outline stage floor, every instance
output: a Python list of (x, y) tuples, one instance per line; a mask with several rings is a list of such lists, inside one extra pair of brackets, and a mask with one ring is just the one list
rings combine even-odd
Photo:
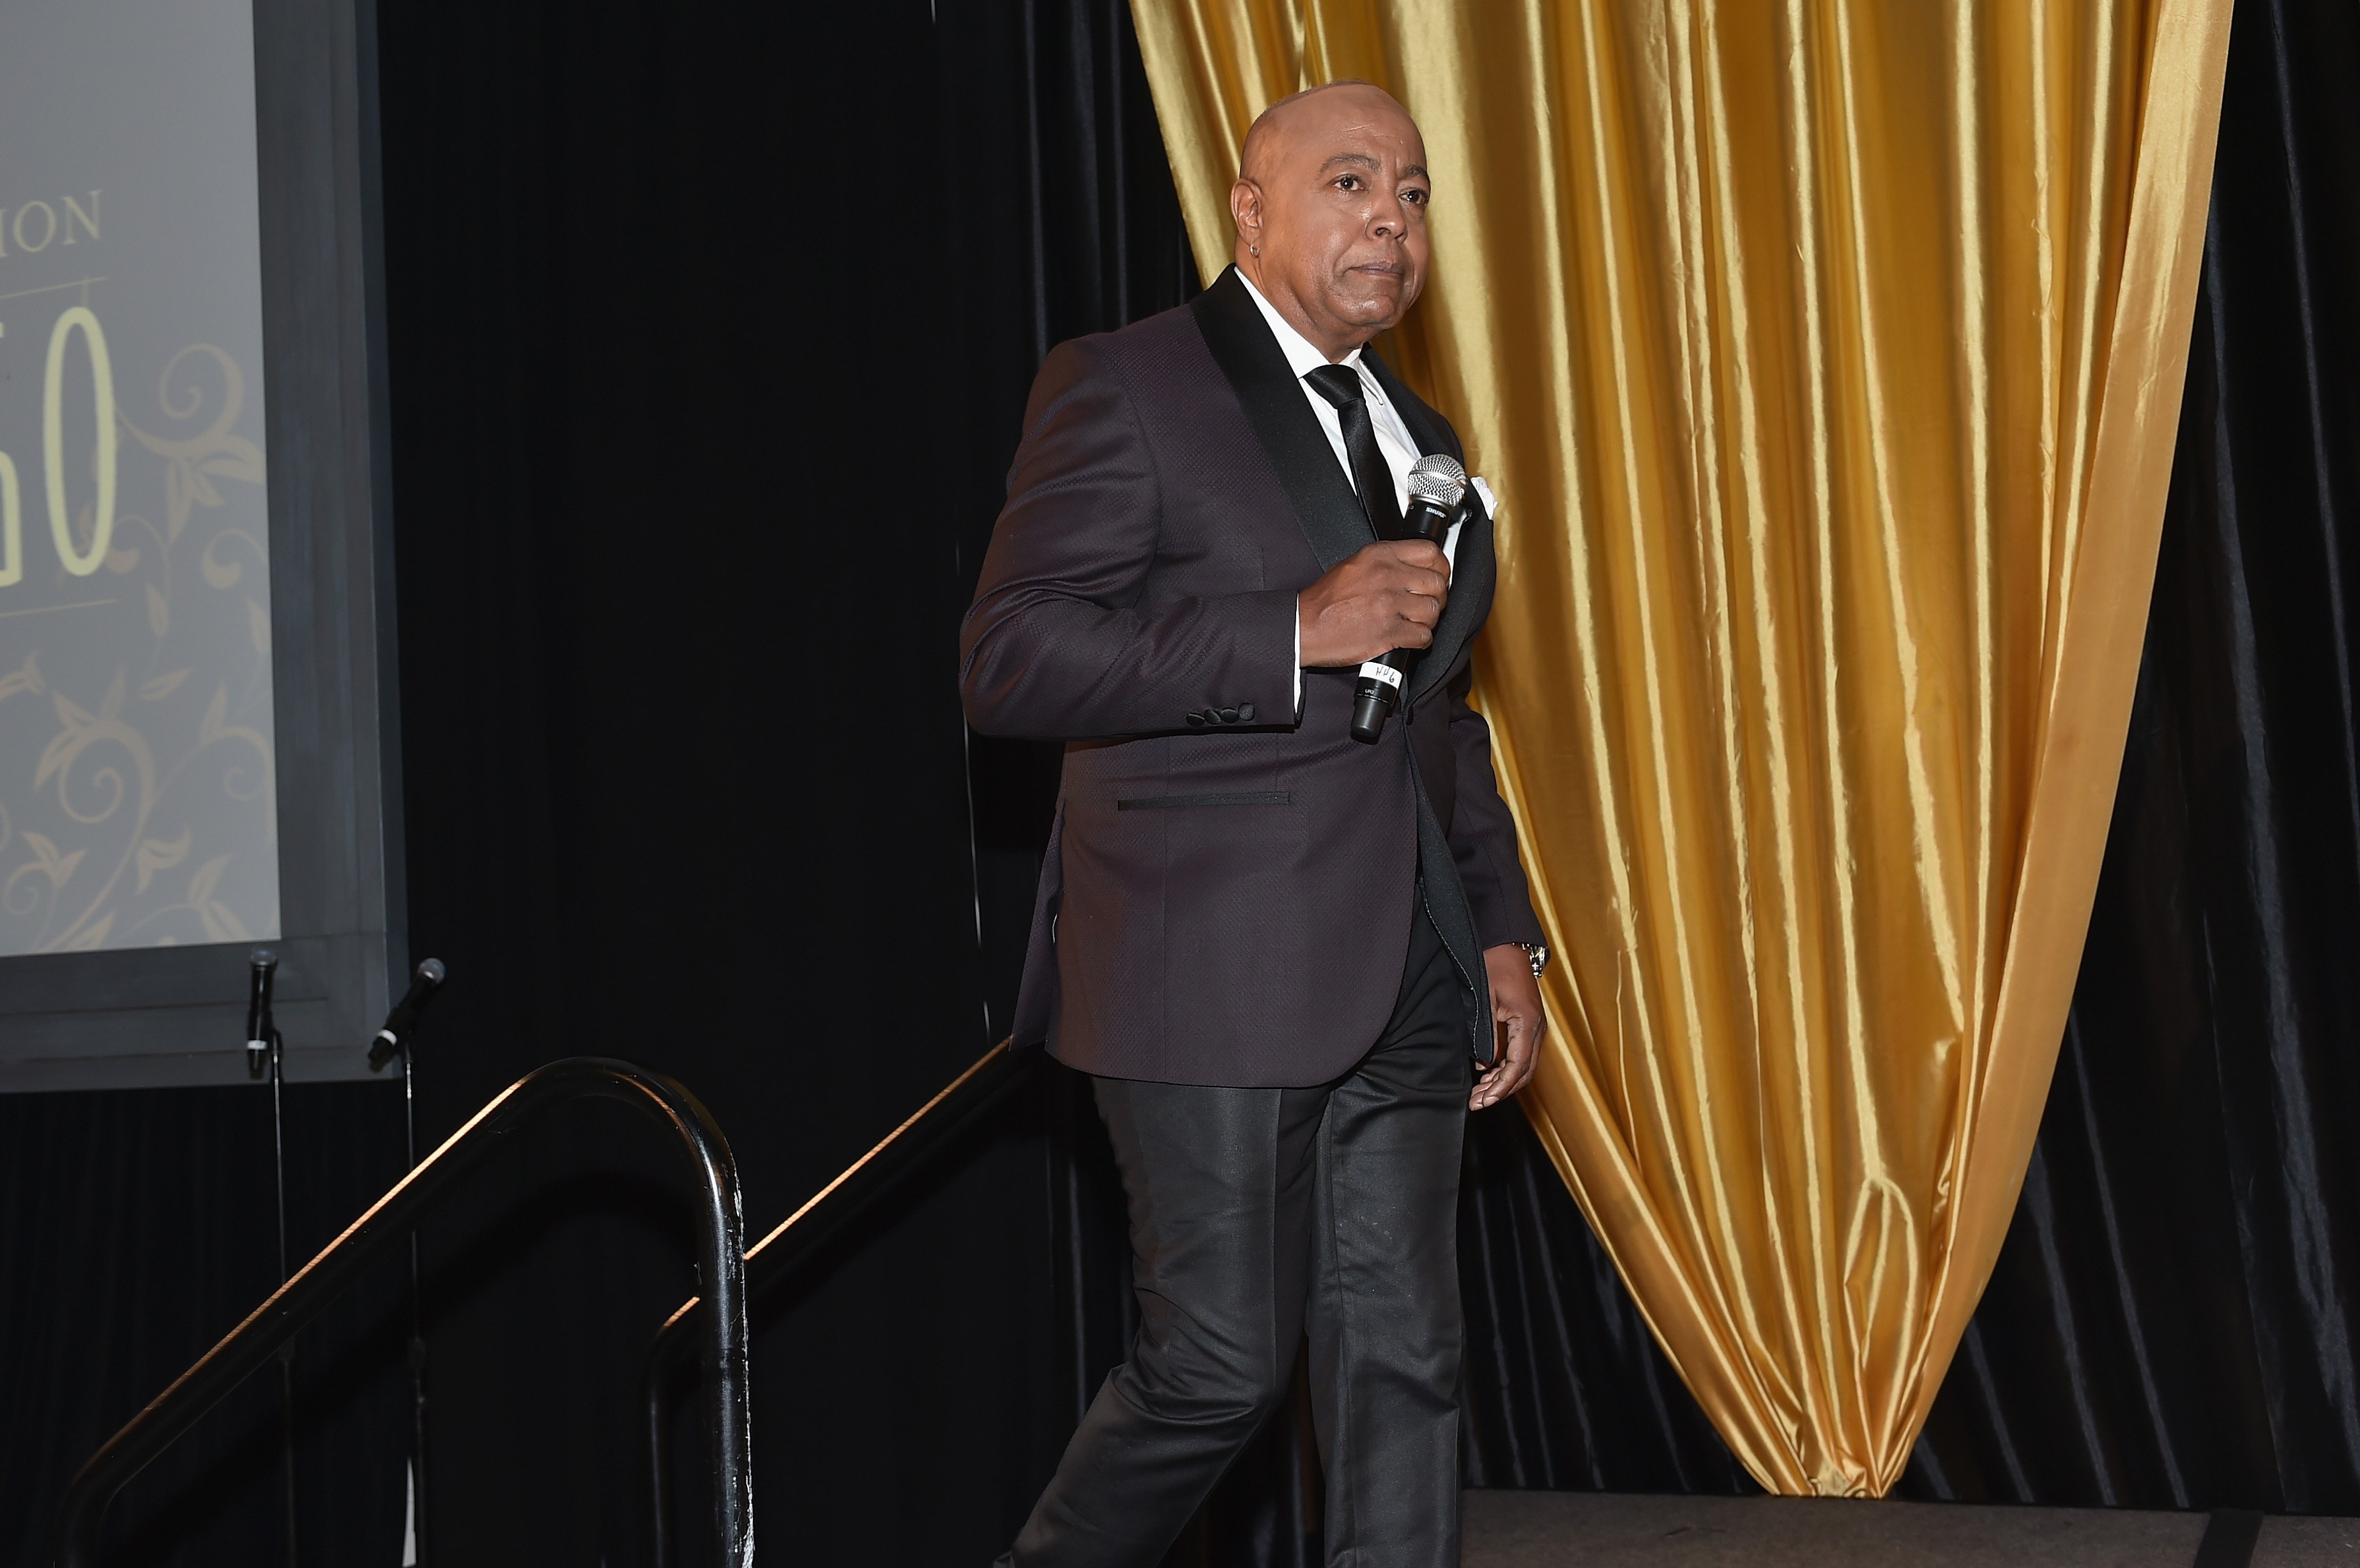
[[(2178, 1568), (2196, 1564), (2208, 1518), (2203, 1514), (1875, 1502), (1475, 1490), (1466, 1495), (1463, 1568), (1890, 1568), (1900, 1564), (1934, 1568)], [(2360, 1565), (2360, 1519), (2270, 1518), (2263, 1521), (2251, 1568), (2324, 1568)], [(2219, 1568), (2237, 1568), (2245, 1560), (2232, 1552)]]

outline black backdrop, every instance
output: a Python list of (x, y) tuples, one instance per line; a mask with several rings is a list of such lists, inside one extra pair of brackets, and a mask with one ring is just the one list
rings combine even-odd
[[(910, 0), (792, 15), (550, 0), (418, 0), (384, 9), (381, 62), (412, 948), (451, 963), (419, 1076), (433, 1137), (535, 1062), (581, 1049), (625, 1053), (684, 1077), (732, 1134), (755, 1227), (765, 1227), (980, 1051), (1004, 1018), (1055, 761), (1039, 748), (966, 742), (950, 684), (953, 629), (991, 518), (1031, 370), (1048, 343), (1177, 303), (1195, 285), (1121, 0)], [(2356, 1200), (2339, 1134), (2355, 1106), (2350, 945), (2360, 926), (2360, 775), (2340, 547), (2351, 511), (2360, 125), (2341, 89), (2360, 60), (2348, 7), (2250, 0), (2238, 10), (2196, 350), (2133, 739), (2072, 1025), (2020, 1215), (1904, 1489), (1923, 1497), (2360, 1512), (2360, 1410), (2344, 1301)], [(813, 1286), (757, 1311), (759, 1522), (764, 1544), (816, 1563), (981, 1563), (1005, 1541), (1126, 1330), (1119, 1209), (1086, 1104), (1061, 1080), (915, 1193)], [(645, 1540), (628, 1394), (647, 1334), (689, 1288), (678, 1184), (652, 1132), (600, 1106), (536, 1138), (431, 1236), (437, 1561), (626, 1563)], [(0, 1098), (0, 1561), (26, 1562), (71, 1466), (270, 1284), (268, 1153), (258, 1094), (208, 1090)], [(1535, 1144), (1512, 1110), (1476, 1118), (1463, 1236), (1471, 1326), (1467, 1467), (1478, 1485), (1729, 1491), (1747, 1486), (1654, 1346)], [(406, 1443), (395, 1270), (304, 1339), (306, 1558), (395, 1563)], [(269, 1399), (257, 1388), (125, 1496), (119, 1562), (277, 1562)], [(328, 1085), (293, 1095), (297, 1244), (315, 1247), (399, 1171), (399, 1096), (385, 1085)], [(1205, 1563), (1312, 1562), (1299, 1439), (1274, 1430), (1179, 1555)]]

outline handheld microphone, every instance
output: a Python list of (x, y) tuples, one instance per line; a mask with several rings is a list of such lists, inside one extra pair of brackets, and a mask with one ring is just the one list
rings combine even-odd
[[(1408, 474), (1409, 503), (1399, 539), (1421, 539), (1442, 544), (1459, 514), (1469, 484), (1462, 465), (1445, 453), (1433, 453), (1418, 457)], [(1397, 703), (1407, 672), (1416, 665), (1419, 651), (1397, 648), (1377, 659), (1365, 662), (1360, 668), (1351, 720), (1351, 735), (1355, 740), (1374, 745)]]
[(272, 992), (278, 955), (270, 949), (255, 949), (250, 953), (249, 1003), (246, 1039), (250, 1075), (258, 1076), (264, 1072), (275, 1026), (272, 1015)]
[(440, 960), (429, 957), (418, 964), (408, 990), (391, 1009), (372, 1042), (368, 1055), (368, 1065), (373, 1072), (397, 1053), (434, 992), (446, 977), (446, 968)]

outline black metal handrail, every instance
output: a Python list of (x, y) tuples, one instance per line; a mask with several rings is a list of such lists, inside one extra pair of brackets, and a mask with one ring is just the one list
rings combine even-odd
[(709, 1444), (716, 1478), (715, 1535), (728, 1568), (748, 1568), (752, 1560), (750, 1449), (751, 1425), (741, 1197), (732, 1155), (713, 1117), (689, 1091), (672, 1079), (619, 1060), (582, 1057), (553, 1062), (523, 1077), (488, 1104), (105, 1443), (81, 1470), (68, 1489), (59, 1518), (57, 1568), (95, 1568), (99, 1530), (109, 1503), (123, 1486), (273, 1355), (385, 1251), (399, 1245), (440, 1195), (508, 1135), (552, 1105), (597, 1096), (632, 1104), (677, 1132), (693, 1158), (697, 1181), (698, 1280), (718, 1310), (699, 1313), (711, 1381)]
[[(1030, 1081), (1047, 1058), (1043, 1050), (1013, 1051), (1004, 1039), (758, 1242), (745, 1256), (751, 1289), (773, 1287), (816, 1254), (880, 1198), (948, 1147), (956, 1135), (1001, 1103), (1019, 1085)], [(650, 1348), (643, 1377), (653, 1515), (654, 1568), (668, 1568), (669, 1561), (671, 1389), (690, 1343), (687, 1325), (706, 1316), (701, 1297), (692, 1297), (667, 1320)]]

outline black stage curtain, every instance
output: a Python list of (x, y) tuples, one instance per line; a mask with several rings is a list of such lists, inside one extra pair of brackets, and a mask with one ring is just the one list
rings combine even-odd
[[(439, 1134), (537, 1062), (588, 1050), (674, 1073), (706, 1101), (734, 1142), (754, 1236), (774, 1225), (984, 1051), (989, 1034), (954, 637), (1029, 376), (1009, 326), (1045, 288), (1030, 260), (1042, 197), (1023, 183), (1037, 96), (1062, 103), (1076, 83), (1032, 78), (1028, 13), (984, 0), (725, 9), (565, 0), (418, 0), (380, 8), (395, 481), (412, 945), (451, 964), (419, 1073), (427, 1124)], [(1043, 1130), (1028, 1109), (890, 1212), (810, 1285), (756, 1301), (757, 1525), (765, 1553), (808, 1563), (983, 1563), (1005, 1542), (1060, 1443)], [(602, 1105), (548, 1129), (429, 1237), (437, 1565), (643, 1562), (650, 1530), (633, 1399), (642, 1353), (663, 1314), (692, 1292), (677, 1176), (654, 1132)], [(685, 1421), (681, 1513), (692, 1522), (704, 1503)]]
[[(55, 1510), (71, 1476), (98, 1446), (278, 1284), (269, 1091), (259, 1086), (0, 1095), (0, 1564), (48, 1564)], [(318, 1320), (297, 1345), (299, 1533), (313, 1563), (399, 1563), (405, 1457), (407, 1266), (389, 1262)], [(126, 1488), (109, 1517), (105, 1562), (122, 1568), (281, 1562), (284, 1536), (279, 1400), (276, 1374), (265, 1374), (224, 1401), (196, 1437), (169, 1452)], [(379, 1084), (291, 1085), (285, 1091), (290, 1248), (308, 1258), (402, 1172), (399, 1091)]]

